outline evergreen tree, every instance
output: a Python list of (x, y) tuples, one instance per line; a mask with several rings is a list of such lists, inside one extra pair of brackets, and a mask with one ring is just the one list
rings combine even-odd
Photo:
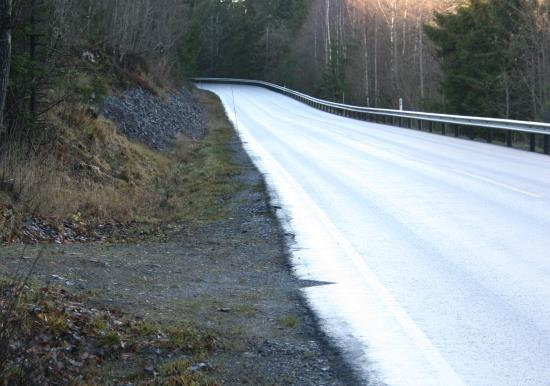
[(345, 59), (341, 48), (338, 43), (337, 39), (333, 39), (330, 48), (331, 53), (330, 56), (329, 61), (321, 78), (320, 89), (319, 94), (325, 99), (337, 102), (343, 102), (345, 98)]
[(225, 0), (204, 0), (195, 4), (193, 13), (194, 22), (200, 25), (201, 31), (200, 35), (201, 47), (196, 60), (198, 73), (204, 75), (267, 79), (275, 81), (280, 81), (284, 78), (281, 74), (286, 66), (288, 48), (292, 38), (300, 27), (309, 9), (309, 0), (275, 0), (271, 1), (257, 0), (244, 0), (237, 2)]
[(436, 54), (440, 58), (442, 73), (441, 88), (445, 98), (446, 110), (453, 113), (471, 115), (481, 115), (512, 118), (529, 118), (529, 112), (526, 106), (526, 88), (521, 81), (517, 61), (519, 51), (515, 41), (518, 31), (518, 23), (524, 0), (470, 0), (455, 13), (435, 14), (435, 25), (425, 25), (425, 33), (436, 44)]

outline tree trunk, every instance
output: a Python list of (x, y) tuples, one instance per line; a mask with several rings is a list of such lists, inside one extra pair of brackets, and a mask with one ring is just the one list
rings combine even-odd
[(11, 24), (12, 0), (0, 0), (0, 129), (3, 129), (3, 114), (10, 71), (11, 53)]
[(420, 85), (420, 89), (421, 103), (423, 103), (425, 99), (425, 84), (424, 63), (424, 43), (423, 36), (424, 38), (424, 33), (422, 29), (422, 25), (423, 23), (419, 17), (418, 33), (419, 35), (419, 67)]
[[(30, 25), (29, 53), (29, 57), (31, 65), (35, 66), (36, 62), (37, 49), (38, 43), (37, 39), (38, 37), (36, 23), (37, 23), (36, 12), (37, 3), (36, 0), (32, 0), (31, 4)], [(31, 115), (33, 124), (36, 118), (37, 108), (37, 97), (38, 87), (36, 78), (37, 74), (32, 70), (32, 77), (30, 85), (29, 111)]]
[(364, 55), (364, 65), (365, 93), (365, 98), (366, 106), (370, 108), (370, 92), (369, 73), (369, 69), (368, 40), (367, 31), (368, 25), (365, 21), (365, 24), (363, 30)]
[(325, 65), (328, 66), (331, 61), (332, 57), (331, 48), (331, 42), (330, 9), (330, 0), (326, 0), (326, 15), (325, 13), (326, 21), (325, 19), (326, 25), (326, 39), (325, 52), (326, 56)]
[(378, 96), (379, 98), (378, 91), (378, 22), (376, 18), (374, 21), (375, 24), (374, 29), (375, 27), (374, 34), (374, 73), (373, 77), (374, 81), (374, 107), (378, 107), (378, 101), (379, 103)]

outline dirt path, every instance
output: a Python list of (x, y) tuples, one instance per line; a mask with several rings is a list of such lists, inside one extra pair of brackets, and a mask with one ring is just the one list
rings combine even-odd
[[(243, 150), (237, 137), (230, 140), (235, 162), (244, 170), (236, 179), (240, 187), (236, 193), (224, 197), (227, 214), (222, 220), (210, 221), (179, 231), (166, 242), (152, 242), (121, 244), (77, 244), (47, 247), (45, 255), (36, 268), (35, 280), (66, 287), (73, 291), (86, 293), (98, 306), (119, 309), (138, 318), (163, 323), (181, 323), (218, 337), (220, 344), (205, 360), (205, 366), (212, 378), (229, 385), (250, 384), (336, 385), (357, 384), (351, 371), (319, 331), (315, 318), (306, 307), (300, 294), (300, 287), (319, 284), (301, 282), (292, 275), (282, 230), (270, 205), (262, 177)], [(13, 246), (1, 248), (0, 275), (13, 273), (19, 265), (29, 266), (31, 261), (15, 258), (20, 254), (34, 257), (39, 247), (31, 247)]]

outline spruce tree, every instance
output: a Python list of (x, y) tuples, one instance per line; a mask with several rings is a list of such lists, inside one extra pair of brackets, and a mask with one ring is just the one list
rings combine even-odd
[(527, 91), (521, 81), (517, 61), (519, 51), (515, 42), (518, 29), (518, 22), (523, 5), (523, 0), (470, 0), (453, 13), (435, 13), (435, 24), (425, 26), (426, 35), (435, 43), (437, 55), (441, 61), (442, 69), (441, 89), (445, 99), (446, 112), (469, 115), (480, 115), (509, 118), (529, 118), (529, 112), (524, 103)]

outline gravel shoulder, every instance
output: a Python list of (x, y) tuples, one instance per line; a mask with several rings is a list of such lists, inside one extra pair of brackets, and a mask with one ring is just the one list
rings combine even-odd
[(65, 287), (70, 291), (82, 293), (98, 306), (116, 309), (140, 319), (163, 324), (182, 324), (217, 337), (220, 344), (203, 360), (209, 375), (220, 384), (238, 384), (347, 385), (359, 384), (350, 369), (320, 330), (314, 315), (308, 309), (301, 294), (301, 288), (324, 283), (301, 282), (292, 274), (284, 232), (270, 203), (263, 178), (244, 151), (237, 136), (234, 132), (229, 143), (233, 161), (240, 167), (241, 173), (231, 179), (237, 189), (223, 196), (224, 215), (217, 219), (196, 222), (189, 226), (179, 227), (162, 243), (151, 239), (121, 243), (100, 243), (34, 246), (0, 246), (0, 275), (8, 275), (31, 266), (31, 259), (22, 259), (17, 256), (31, 257), (37, 255), (40, 249), (45, 248), (44, 255), (36, 267), (33, 277), (39, 283)]

